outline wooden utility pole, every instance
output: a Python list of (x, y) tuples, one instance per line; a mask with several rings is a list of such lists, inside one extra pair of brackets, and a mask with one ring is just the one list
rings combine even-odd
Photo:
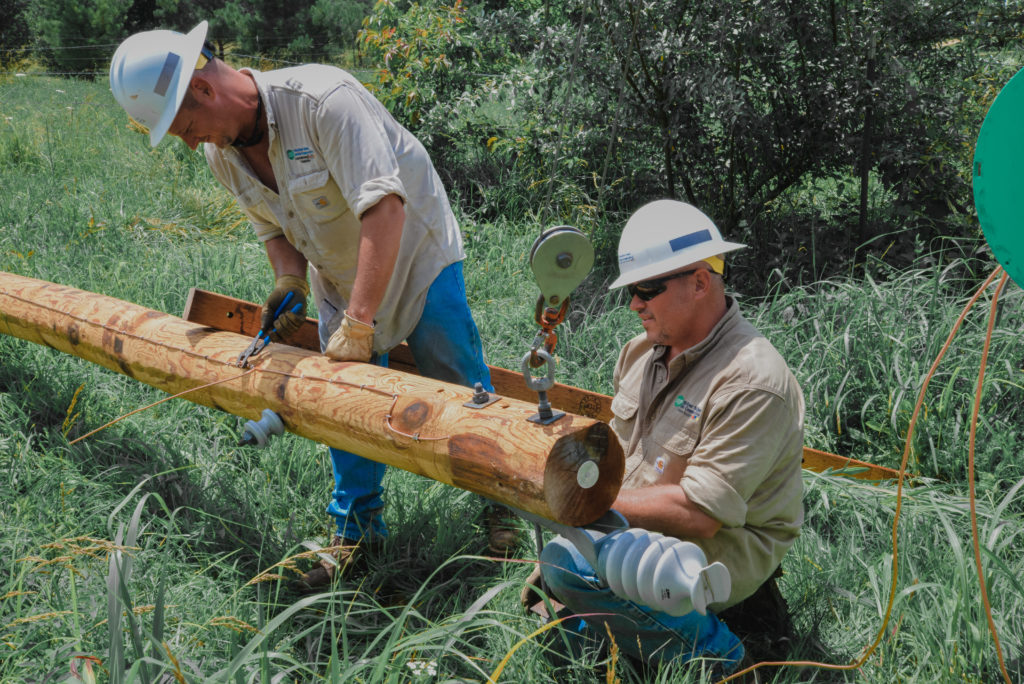
[(273, 343), (251, 359), (252, 369), (237, 368), (235, 361), (252, 339), (248, 336), (222, 331), (110, 297), (0, 271), (0, 332), (70, 353), (172, 394), (192, 389), (185, 399), (254, 420), (267, 408), (277, 412), (290, 432), (471, 491), (567, 525), (583, 525), (599, 518), (612, 504), (620, 487), (624, 466), (622, 447), (605, 422), (571, 413), (546, 427), (527, 420), (536, 410), (536, 405), (505, 397), (484, 408), (466, 408), (474, 393), (467, 388), (369, 364), (333, 361), (315, 352)]
[[(214, 328), (252, 336), (259, 330), (261, 306), (221, 294), (193, 288), (189, 295), (183, 319)], [(803, 446), (803, 468), (818, 472), (835, 471), (847, 477), (875, 481), (895, 480), (899, 474), (894, 469)], [(603, 422), (612, 420), (611, 397), (569, 385), (557, 383), (547, 392), (552, 406), (559, 410), (593, 418)], [(498, 394), (528, 402), (536, 401), (536, 393), (526, 387), (521, 373), (496, 366), (489, 366), (493, 386)], [(312, 350), (319, 349), (317, 322), (308, 318), (290, 342), (296, 346)], [(411, 352), (403, 343), (389, 353), (389, 366), (409, 373), (418, 374)]]

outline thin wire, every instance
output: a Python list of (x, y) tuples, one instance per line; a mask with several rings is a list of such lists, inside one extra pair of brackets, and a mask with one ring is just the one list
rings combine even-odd
[(108, 44), (90, 44), (74, 45), (52, 46), (38, 46), (0, 49), (0, 53), (23, 52), (48, 51), (80, 50), (85, 49), (113, 48), (119, 46), (115, 42)]
[(984, 376), (996, 317), (999, 298), (1009, 275), (1004, 272), (997, 286), (995, 294), (992, 300), (986, 336), (983, 348), (970, 430), (968, 470), (970, 513), (973, 546), (982, 598), (987, 620), (994, 642), (1001, 671), (1006, 684), (1012, 684), (1003, 658), (1001, 646), (994, 621), (989, 600), (981, 557), (979, 532), (977, 522), (974, 468), (975, 442), (978, 414), (981, 401)]
[(564, 82), (565, 90), (563, 94), (562, 113), (555, 153), (552, 157), (548, 173), (549, 177), (548, 195), (545, 202), (544, 211), (552, 213), (551, 204), (553, 197), (555, 181), (554, 177), (557, 163), (562, 156), (565, 135), (564, 130), (564, 124), (568, 119), (567, 113), (570, 89), (575, 73), (583, 35), (584, 22), (587, 16), (588, 5), (584, 5), (580, 18), (572, 57), (567, 77)]
[(219, 384), (239, 379), (256, 371), (258, 367), (254, 367), (236, 376), (219, 380), (192, 388), (188, 389), (176, 394), (166, 397), (148, 405), (134, 410), (115, 419), (93, 430), (70, 441), (68, 445), (72, 445), (105, 429), (124, 419), (141, 412), (147, 410), (172, 399), (178, 398), (189, 393), (204, 389)]
[(105, 71), (68, 71), (64, 72), (18, 72), (11, 74), (0, 73), (0, 77), (4, 76), (27, 77), (39, 77), (62, 76), (80, 76), (91, 75), (95, 76), (108, 73)]
[(926, 375), (917, 399), (908, 428), (903, 454), (899, 470), (895, 512), (892, 527), (892, 537), (893, 555), (891, 578), (891, 586), (884, 617), (875, 639), (859, 659), (852, 663), (844, 665), (814, 661), (767, 661), (755, 664), (725, 678), (720, 682), (728, 682), (763, 666), (782, 667), (816, 667), (821, 669), (842, 670), (850, 670), (859, 669), (873, 653), (881, 642), (890, 620), (896, 594), (898, 574), (898, 526), (901, 514), (903, 497), (903, 487), (916, 425), (928, 386), (938, 367), (970, 310), (996, 277), (1002, 271), (1002, 267), (997, 267), (978, 289), (961, 312), (938, 355)]

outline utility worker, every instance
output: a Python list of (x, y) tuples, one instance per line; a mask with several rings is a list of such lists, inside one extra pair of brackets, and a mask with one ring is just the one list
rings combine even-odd
[[(714, 223), (693, 205), (663, 199), (642, 207), (626, 222), (618, 247), (620, 275), (610, 288), (627, 287), (644, 331), (624, 345), (615, 368), (611, 427), (621, 441), (627, 458), (623, 486), (613, 506), (631, 525), (697, 544), (710, 562), (721, 561), (731, 573), (732, 595), (703, 616), (694, 611), (677, 618), (616, 596), (570, 542), (558, 536), (542, 550), (539, 567), (551, 595), (573, 613), (591, 615), (562, 623), (574, 633), (600, 638), (610, 632), (623, 652), (645, 663), (700, 656), (718, 659), (724, 671), (732, 671), (744, 655), (744, 646), (730, 626), (730, 611), (746, 624), (748, 609), (778, 613), (766, 624), (788, 625), (787, 612), (772, 578), (784, 554), (797, 537), (803, 518), (801, 470), (804, 405), (801, 389), (780, 354), (741, 314), (736, 300), (724, 292), (722, 255), (745, 246), (724, 241)], [(524, 603), (538, 578), (535, 574), (524, 592)]]
[[(266, 72), (234, 68), (216, 58), (205, 44), (208, 23), (204, 21), (187, 34), (158, 29), (129, 36), (116, 50), (109, 74), (114, 96), (131, 117), (149, 129), (150, 144), (156, 146), (167, 132), (181, 138), (193, 151), (201, 142), (212, 174), (233, 195), (264, 245), (277, 281), (262, 310), (262, 330), (274, 330), (273, 340), (287, 339), (304, 322), (310, 280), (318, 311), (321, 349), (330, 359), (387, 364), (387, 352), (406, 339), (421, 374), (437, 379), (492, 390), (477, 329), (467, 303), (461, 261), (465, 257), (461, 235), (441, 181), (424, 147), (349, 73), (328, 65), (307, 65)], [(301, 577), (300, 589), (328, 585), (336, 567), (345, 568), (362, 542), (377, 541), (388, 533), (381, 517), (383, 465), (332, 447), (330, 454), (336, 484), (327, 510), (338, 522), (333, 544), (337, 564), (325, 562)], [(516, 535), (499, 511), (490, 541), (495, 551), (516, 543)], [(287, 307), (274, 316), (291, 292)]]

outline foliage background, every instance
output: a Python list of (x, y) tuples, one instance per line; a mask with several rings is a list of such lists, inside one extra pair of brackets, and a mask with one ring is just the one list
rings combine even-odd
[(905, 0), (797, 2), (790, 0), (638, 0), (627, 3), (592, 0), (489, 2), (329, 0), (199, 0), (16, 0), (5, 5), (0, 66), (39, 65), (49, 70), (102, 78), (112, 47), (133, 31), (159, 26), (187, 31), (202, 18), (211, 21), (211, 39), (222, 54), (265, 69), (309, 60), (335, 62), (355, 70), (402, 122), (423, 138), (450, 190), (467, 210), (489, 220), (523, 208), (541, 221), (577, 224), (592, 236), (608, 264), (624, 218), (648, 199), (681, 198), (704, 209), (729, 237), (751, 246), (733, 265), (736, 287), (756, 293), (780, 276), (795, 284), (858, 271), (870, 254), (905, 267), (924, 252), (943, 254), (953, 238), (962, 252), (984, 251), (970, 195), (972, 140), (988, 105), (1019, 65), (1014, 46), (1024, 15), (1018, 2)]

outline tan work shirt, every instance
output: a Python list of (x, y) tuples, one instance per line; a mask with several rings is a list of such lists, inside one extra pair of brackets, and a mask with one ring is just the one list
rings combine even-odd
[(747, 598), (770, 576), (799, 533), (803, 518), (801, 474), (804, 404), (801, 388), (778, 352), (739, 312), (737, 303), (730, 297), (727, 313), (703, 341), (670, 360), (667, 347), (649, 343), (643, 333), (624, 346), (616, 367), (611, 426), (621, 441), (627, 457), (623, 489), (634, 489), (657, 484), (680, 483), (688, 499), (723, 525), (712, 539), (686, 539), (702, 547), (710, 562), (721, 561), (731, 571), (732, 591), (729, 601), (711, 606), (718, 612)]
[(248, 68), (262, 96), (269, 125), (269, 160), (279, 189), (276, 193), (261, 183), (238, 150), (204, 144), (207, 161), (216, 178), (232, 193), (262, 242), (283, 235), (311, 265), (311, 279), (321, 319), (330, 320), (334, 314), (347, 308), (355, 276), (362, 214), (390, 193), (399, 196), (405, 204), (405, 219), (397, 261), (376, 317), (375, 351), (386, 352), (399, 343), (416, 327), (424, 307), (427, 290), (444, 267), (464, 258), (461, 234), (441, 182), (424, 147), (351, 74), (331, 66), (307, 65), (262, 73)]

